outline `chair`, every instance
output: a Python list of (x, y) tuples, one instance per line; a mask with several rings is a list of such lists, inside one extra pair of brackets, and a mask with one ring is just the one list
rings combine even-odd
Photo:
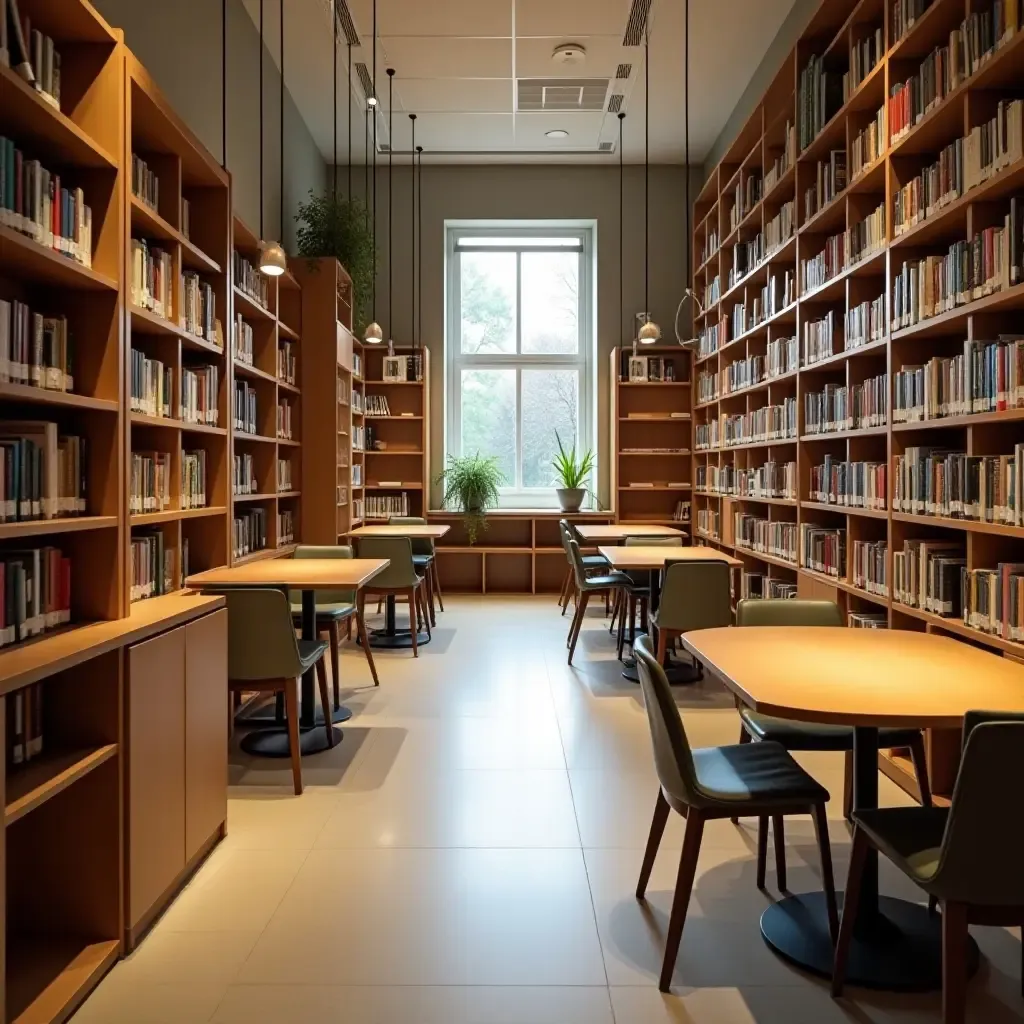
[[(340, 644), (340, 627), (343, 622), (347, 624), (350, 639), (352, 622), (355, 618), (357, 630), (375, 686), (379, 685), (371, 648), (367, 640), (364, 620), (361, 611), (357, 608), (358, 596), (356, 590), (325, 590), (316, 592), (316, 626), (318, 633), (325, 631), (329, 634), (332, 673), (334, 707), (340, 706), (340, 677), (339, 666)], [(348, 546), (331, 546), (299, 545), (293, 554), (294, 558), (332, 559), (352, 559), (352, 548)], [(291, 596), (293, 620), (300, 624), (302, 617), (302, 593), (293, 591)]]
[(1015, 784), (1024, 772), (1024, 715), (1002, 712), (971, 711), (965, 716), (963, 754), (950, 807), (880, 808), (854, 811), (855, 830), (841, 926), (836, 948), (832, 984), (833, 997), (842, 994), (861, 885), (869, 846), (880, 851), (942, 907), (943, 1024), (963, 1024), (966, 1006), (968, 925), (1024, 926), (1024, 876), (1019, 868), (1024, 851), (1017, 822), (1021, 808)]
[(651, 615), (651, 623), (657, 630), (657, 656), (660, 663), (664, 663), (669, 640), (693, 630), (731, 625), (733, 620), (730, 589), (730, 568), (724, 561), (713, 559), (667, 561), (664, 571), (659, 606)]
[[(631, 649), (635, 639), (635, 626), (636, 612), (639, 605), (641, 620), (641, 629), (646, 628), (646, 621), (649, 610), (651, 587), (651, 571), (633, 571), (624, 573), (629, 582), (619, 591), (612, 613), (612, 626), (617, 612), (619, 620), (618, 641), (618, 658), (622, 659), (625, 640), (625, 614), (628, 609), (629, 615), (629, 642)], [(648, 537), (644, 536), (627, 536), (624, 540), (624, 546), (682, 547), (682, 538), (677, 536)]]
[(418, 634), (421, 623), (425, 624), (428, 636), (431, 636), (431, 625), (424, 592), (425, 580), (416, 571), (413, 559), (411, 539), (407, 537), (357, 537), (356, 550), (359, 558), (390, 559), (390, 564), (359, 592), (359, 614), (362, 618), (366, 595), (379, 595), (385, 597), (401, 595), (407, 599), (409, 604), (411, 641), (414, 657), (418, 657)]
[(302, 794), (301, 759), (299, 727), (298, 678), (315, 665), (329, 746), (334, 746), (334, 738), (323, 655), (327, 648), (326, 642), (300, 640), (296, 638), (289, 601), (285, 593), (279, 589), (241, 588), (224, 590), (229, 617), (228, 640), (228, 684), (230, 693), (253, 692), (283, 694), (295, 795)]
[[(559, 600), (563, 617), (571, 599), (579, 597), (575, 586), (575, 578), (573, 565), (568, 546), (570, 540), (575, 540), (582, 547), (584, 542), (575, 527), (566, 519), (560, 519), (559, 526), (563, 549), (566, 553), (567, 561), (567, 572), (563, 582)], [(581, 555), (585, 571), (605, 573), (609, 570), (609, 563), (604, 556), (597, 554)]]
[[(849, 816), (852, 799), (852, 757), (854, 730), (849, 726), (801, 722), (760, 714), (742, 706), (739, 710), (741, 721), (740, 742), (771, 740), (791, 751), (842, 751), (847, 753), (844, 800), (844, 813)], [(843, 626), (843, 617), (836, 603), (824, 600), (786, 599), (744, 599), (737, 604), (736, 626)], [(932, 806), (923, 733), (919, 730), (906, 728), (881, 728), (879, 732), (879, 748), (909, 747), (917, 776), (922, 805)], [(773, 822), (778, 888), (786, 889), (786, 872), (783, 822)]]
[(615, 574), (588, 576), (578, 542), (573, 539), (568, 540), (569, 556), (573, 566), (575, 587), (578, 594), (578, 599), (575, 613), (570, 629), (568, 640), (569, 653), (567, 662), (571, 665), (576, 645), (590, 597), (595, 594), (602, 594), (606, 597), (624, 584), (625, 578), (620, 574)]
[[(653, 745), (655, 763), (660, 786), (636, 892), (637, 900), (643, 900), (671, 809), (686, 818), (686, 827), (658, 989), (669, 993), (694, 880), (705, 821), (731, 817), (738, 812), (758, 816), (812, 814), (819, 849), (830, 927), (833, 939), (839, 928), (825, 805), (829, 799), (828, 791), (803, 770), (781, 746), (771, 743), (691, 749), (664, 669), (656, 657), (649, 636), (638, 637), (635, 651)], [(758, 848), (758, 872), (762, 873), (766, 850)]]
[[(417, 570), (425, 576), (432, 625), (436, 625), (434, 606), (435, 595), (441, 611), (444, 611), (443, 600), (438, 573), (433, 538), (410, 538), (412, 542), (413, 560)], [(411, 517), (391, 516), (388, 521), (388, 525), (413, 526), (427, 526), (427, 519), (420, 517)]]

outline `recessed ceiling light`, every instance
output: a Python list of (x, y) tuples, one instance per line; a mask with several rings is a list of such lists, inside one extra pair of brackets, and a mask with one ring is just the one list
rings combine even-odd
[(545, 133), (546, 137), (550, 139), (563, 139), (568, 137), (569, 133), (567, 130), (559, 129), (550, 130)]

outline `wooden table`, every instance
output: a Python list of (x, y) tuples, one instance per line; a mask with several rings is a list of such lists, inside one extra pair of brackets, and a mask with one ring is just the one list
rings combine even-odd
[[(201, 572), (188, 577), (185, 582), (188, 588), (201, 591), (245, 587), (270, 587), (302, 591), (302, 622), (303, 640), (317, 639), (315, 594), (317, 590), (359, 590), (390, 564), (387, 559), (313, 559), (275, 558)], [(315, 672), (312, 668), (302, 676), (300, 725), (302, 754), (313, 754), (328, 748), (325, 731), (317, 726), (315, 687)], [(262, 756), (288, 757), (287, 733), (281, 728), (250, 733), (242, 742), (246, 752)], [(351, 711), (341, 706), (332, 713), (332, 722), (342, 722), (351, 717)], [(276, 717), (283, 721), (283, 709), (279, 706)]]
[[(838, 627), (763, 627), (742, 629), (720, 628), (690, 632), (681, 637), (685, 648), (754, 711), (795, 720), (846, 725), (854, 727), (854, 807), (868, 809), (878, 807), (878, 729), (882, 726), (959, 728), (966, 710), (980, 708), (1024, 712), (1024, 666), (946, 637), (924, 632), (850, 629)], [(850, 983), (892, 991), (941, 988), (941, 921), (920, 905), (878, 895), (877, 853), (871, 852), (865, 872), (848, 976)], [(821, 975), (831, 975), (833, 953), (822, 892), (786, 897), (763, 912), (760, 929), (767, 943), (788, 960)], [(972, 970), (977, 964), (977, 947), (972, 943), (968, 959)]]
[[(450, 530), (450, 526), (445, 524), (400, 525), (391, 523), (384, 525), (366, 526), (350, 531), (349, 535), (356, 538), (365, 537), (401, 538), (438, 540), (446, 535)], [(385, 627), (368, 631), (369, 646), (379, 649), (404, 649), (412, 646), (412, 629), (397, 629), (396, 612), (397, 599), (395, 594), (387, 594), (385, 602)], [(424, 645), (430, 642), (430, 635), (424, 631), (417, 634), (417, 646)], [(415, 622), (415, 611), (410, 608), (411, 621)]]
[(674, 536), (684, 537), (688, 535), (685, 530), (648, 524), (637, 524), (617, 523), (619, 524), (577, 525), (576, 530), (584, 540), (589, 542), (616, 541), (622, 541), (629, 537), (657, 536), (655, 537)]

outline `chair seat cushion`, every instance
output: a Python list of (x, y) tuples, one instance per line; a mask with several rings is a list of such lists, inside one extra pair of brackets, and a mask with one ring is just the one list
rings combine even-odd
[(608, 560), (602, 555), (584, 555), (580, 557), (585, 568), (605, 568), (609, 566)]
[(828, 791), (799, 766), (781, 745), (770, 742), (762, 742), (692, 750), (692, 756), (697, 783), (709, 806), (731, 806), (746, 803), (762, 806), (825, 803), (829, 798)]
[[(760, 714), (747, 708), (740, 708), (740, 715), (744, 728), (755, 738), (779, 743), (788, 750), (809, 751), (846, 751), (852, 749), (854, 732), (851, 726), (801, 722)], [(885, 749), (909, 745), (919, 737), (919, 731), (914, 729), (884, 728), (879, 730), (879, 747)]]
[(313, 666), (323, 655), (328, 647), (327, 642), (317, 640), (309, 641), (301, 639), (297, 641), (300, 660), (303, 672)]
[(942, 842), (949, 814), (949, 807), (897, 807), (854, 811), (852, 817), (857, 826), (866, 832), (876, 847), (915, 881), (925, 886), (933, 879), (938, 867)]
[(430, 564), (434, 556), (430, 554), (413, 554), (413, 563), (418, 568), (424, 567)]
[[(316, 603), (316, 618), (318, 622), (342, 618), (355, 614), (356, 610), (355, 606), (346, 602), (338, 603)], [(302, 618), (302, 609), (301, 604), (292, 604), (293, 619), (300, 623)]]
[(584, 589), (589, 590), (601, 590), (611, 588), (619, 588), (627, 585), (628, 581), (624, 580), (621, 575), (599, 575), (587, 577)]

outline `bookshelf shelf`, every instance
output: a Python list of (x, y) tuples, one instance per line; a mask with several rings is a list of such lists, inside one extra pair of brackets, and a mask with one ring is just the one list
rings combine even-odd
[(844, 506), (829, 503), (813, 502), (801, 500), (799, 505), (803, 509), (808, 509), (844, 515), (850, 515), (884, 520), (888, 519), (889, 512), (881, 510)]
[(5, 226), (0, 226), (0, 273), (16, 273), (20, 276), (40, 283), (77, 290), (117, 292), (119, 286), (116, 279), (92, 268), (87, 267), (52, 250)]
[(235, 284), (233, 291), (236, 310), (249, 317), (260, 320), (275, 320), (274, 314), (268, 309), (252, 298)]
[(1024, 526), (1018, 526), (974, 520), (893, 512), (892, 517), (893, 521), (931, 527), (934, 526), (963, 531), (1019, 539), (1024, 539)]
[(110, 413), (116, 413), (119, 409), (119, 403), (113, 400), (93, 397), (72, 392), (62, 392), (9, 382), (0, 384), (0, 398), (14, 402), (56, 406), (61, 407)]
[[(236, 376), (243, 376), (255, 379), (260, 379), (275, 384), (279, 383), (274, 374), (237, 359), (234, 359), (233, 366)], [(298, 393), (298, 389), (294, 390)]]
[(11, 776), (6, 788), (5, 825), (8, 827), (116, 755), (118, 751), (118, 744), (112, 743), (90, 749), (49, 753), (35, 760)]
[(63, 518), (32, 520), (18, 522), (0, 523), (0, 539), (8, 539), (71, 533), (116, 528), (119, 524), (118, 516), (83, 516)]

